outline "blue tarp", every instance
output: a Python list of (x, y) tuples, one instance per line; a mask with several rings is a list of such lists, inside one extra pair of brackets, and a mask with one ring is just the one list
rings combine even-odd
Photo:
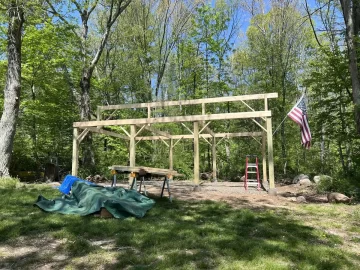
[(78, 181), (83, 182), (91, 186), (99, 186), (93, 183), (79, 178), (71, 175), (67, 175), (64, 179), (60, 187), (59, 188), (60, 192), (64, 193), (65, 194), (69, 194), (72, 186), (74, 183), (74, 182)]
[[(40, 195), (35, 205), (48, 212), (67, 214), (74, 214), (83, 216), (91, 214), (98, 213), (103, 207), (116, 218), (122, 219), (133, 216), (139, 218), (143, 217), (147, 211), (154, 207), (155, 201), (133, 190), (129, 190), (119, 187), (103, 187), (95, 185), (89, 185), (84, 182), (88, 181), (79, 181), (74, 177), (69, 177), (66, 182), (72, 182), (68, 179), (75, 179), (71, 188), (71, 195), (62, 195), (62, 197), (51, 200), (47, 199)], [(64, 189), (67, 190), (68, 186)]]

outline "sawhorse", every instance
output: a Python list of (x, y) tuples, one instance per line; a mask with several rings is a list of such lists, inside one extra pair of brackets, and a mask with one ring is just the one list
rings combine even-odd
[[(138, 173), (132, 172), (130, 174), (131, 178), (132, 176), (132, 181), (130, 185), (130, 189), (138, 191), (137, 190), (137, 178), (140, 178), (139, 192), (140, 194), (143, 185), (144, 188), (144, 195), (147, 196), (147, 193), (145, 183), (145, 175), (142, 175)], [(172, 198), (170, 188), (170, 180), (171, 180), (173, 176), (171, 174), (167, 174), (165, 175), (164, 176), (164, 180), (162, 185), (161, 196), (160, 194), (161, 199), (163, 197), (165, 188), (167, 189), (169, 198), (169, 201), (172, 202)], [(116, 172), (112, 172), (113, 176), (112, 187), (116, 186)]]

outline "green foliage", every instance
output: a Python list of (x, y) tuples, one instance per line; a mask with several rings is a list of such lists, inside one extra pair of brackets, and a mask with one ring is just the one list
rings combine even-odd
[(18, 178), (6, 177), (0, 177), (0, 188), (11, 189), (11, 188), (15, 188), (19, 187), (20, 183), (19, 179)]
[(339, 192), (345, 194), (350, 197), (355, 197), (353, 198), (359, 199), (360, 197), (360, 191), (358, 187), (357, 181), (357, 177), (353, 175), (352, 176), (348, 175), (341, 174), (339, 173), (338, 175), (334, 177), (330, 177), (325, 175), (321, 175), (320, 177), (320, 181), (317, 185), (316, 187), (319, 193), (335, 192)]
[[(355, 125), (353, 119), (353, 107), (351, 99), (350, 88), (351, 89), (346, 52), (342, 52), (338, 46), (334, 48), (326, 47), (319, 50), (314, 54), (314, 58), (309, 64), (309, 70), (304, 83), (310, 89), (309, 94), (311, 102), (310, 104), (312, 111), (311, 117), (313, 126), (312, 130), (313, 136), (319, 143), (319, 153), (317, 157), (322, 159), (318, 164), (317, 170), (335, 175), (351, 173), (354, 169), (358, 167), (359, 139), (356, 135)], [(346, 182), (345, 178), (342, 182)]]

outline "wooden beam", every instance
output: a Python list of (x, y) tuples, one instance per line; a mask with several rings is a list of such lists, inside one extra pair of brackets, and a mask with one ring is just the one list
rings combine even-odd
[(217, 182), (217, 165), (216, 160), (217, 162), (216, 144), (216, 139), (214, 136), (212, 139), (212, 178), (214, 182)]
[(129, 137), (126, 136), (112, 131), (105, 130), (100, 128), (93, 127), (90, 127), (86, 128), (86, 129), (92, 132), (97, 133), (108, 135), (114, 137), (120, 138), (122, 139), (129, 140)]
[(78, 168), (79, 150), (79, 142), (77, 138), (78, 138), (78, 128), (74, 128), (73, 131), (73, 145), (72, 162), (72, 174), (73, 176), (77, 176), (78, 172)]
[[(250, 109), (250, 110), (255, 111), (254, 109), (245, 102), (241, 100), (242, 103)], [(261, 118), (265, 121), (267, 119), (263, 118)]]
[(130, 137), (132, 136), (128, 133), (126, 129), (121, 126), (119, 126), (121, 130), (122, 129), (125, 134), (129, 137)]
[[(209, 122), (205, 124), (205, 122), (204, 121), (200, 121), (199, 124), (203, 127), (200, 132), (201, 133), (205, 128), (205, 131), (212, 135), (213, 136), (214, 136), (214, 132), (208, 127), (207, 127), (211, 122), (210, 120)], [(206, 103), (202, 103), (202, 115), (206, 115), (205, 104)]]
[[(171, 134), (167, 133), (168, 132), (161, 131), (155, 128), (150, 126), (145, 125), (141, 127), (146, 129), (156, 134), (166, 137), (170, 139), (171, 138)], [(138, 124), (137, 126), (139, 126)]]
[(174, 146), (173, 139), (170, 139), (169, 155), (169, 169), (172, 170), (173, 170), (173, 150)]
[(275, 188), (274, 173), (273, 151), (273, 141), (272, 128), (272, 124), (271, 117), (269, 117), (266, 122), (267, 122), (267, 136), (268, 154), (269, 173), (269, 185), (270, 189), (274, 189)]
[[(263, 131), (262, 134), (262, 156), (263, 174), (263, 182), (268, 182), (267, 171), (267, 165), (266, 148), (266, 132)], [(268, 109), (268, 105), (267, 98), (264, 98), (264, 110), (267, 111)], [(265, 118), (265, 125), (267, 125), (266, 120)]]
[(168, 148), (169, 146), (169, 145), (165, 140), (160, 137), (160, 139)]
[(140, 142), (143, 140), (141, 139), (139, 140), (135, 143), (135, 146)]
[(87, 128), (85, 128), (80, 135), (78, 135), (77, 139), (80, 144), (82, 141), (89, 132), (89, 129)]
[(194, 183), (195, 185), (199, 185), (199, 176), (200, 172), (199, 167), (199, 124), (198, 122), (194, 122), (193, 124), (194, 128), (194, 177)]
[(181, 140), (182, 139), (184, 138), (182, 137), (178, 139), (173, 145), (174, 148), (178, 142), (179, 143)]
[[(97, 117), (97, 121), (101, 121), (102, 120), (101, 117), (101, 110), (99, 106), (97, 106), (97, 112), (96, 113)], [(100, 127), (101, 126), (97, 127), (100, 128)]]
[(72, 127), (87, 127), (113, 125), (132, 125), (162, 123), (185, 122), (203, 121), (218, 120), (241, 119), (261, 117), (267, 117), (271, 116), (271, 111), (259, 111), (255, 112), (248, 112), (232, 113), (228, 113), (205, 115), (179, 116), (168, 117), (154, 118), (127, 119), (117, 120), (94, 121), (80, 122), (74, 122)]
[(137, 125), (140, 126), (140, 129), (136, 132), (135, 137), (139, 135), (137, 134), (141, 134), (140, 133), (145, 127), (145, 125), (141, 126), (142, 125)]
[(139, 172), (142, 170), (144, 170), (149, 173), (159, 175), (168, 175), (168, 174), (176, 176), (177, 175), (182, 175), (177, 172), (177, 171), (166, 169), (149, 167), (139, 166), (136, 167), (130, 166), (114, 165), (107, 167), (111, 170), (115, 170), (121, 172)]
[(128, 164), (132, 167), (135, 167), (135, 152), (136, 154), (135, 147), (135, 138), (136, 130), (135, 125), (131, 125), (130, 128), (130, 144), (129, 148), (130, 160), (130, 164)]
[(254, 119), (250, 119), (255, 123), (262, 129), (266, 132), (267, 131), (259, 122)]
[(277, 98), (279, 93), (268, 93), (266, 94), (259, 94), (249, 95), (233, 96), (209, 98), (190, 100), (168, 101), (153, 102), (149, 103), (125, 104), (118, 105), (98, 106), (103, 110), (123, 109), (130, 108), (141, 108), (158, 107), (175, 106), (190, 105), (214, 103), (228, 102), (232, 102), (244, 100), (255, 100), (267, 98)]
[[(214, 137), (219, 138), (226, 137), (230, 138), (237, 137), (258, 137), (262, 136), (262, 132), (241, 132), (239, 133), (215, 133), (213, 137), (211, 134), (202, 134), (200, 135), (204, 138), (210, 138)], [(134, 139), (139, 140), (158, 140), (162, 139), (166, 140), (171, 139), (163, 136), (144, 136), (142, 137), (137, 137)], [(195, 135), (189, 134), (185, 134), (187, 135), (172, 135), (171, 138), (174, 139), (193, 139)]]
[(262, 145), (262, 143), (255, 138), (256, 137), (251, 136), (258, 144)]
[(187, 129), (192, 135), (193, 133), (194, 132), (183, 123), (180, 124)]
[(266, 150), (266, 134), (267, 133), (263, 132), (262, 141), (262, 160), (263, 176), (263, 182), (267, 182), (268, 181), (267, 176), (267, 167)]
[(216, 144), (216, 145), (220, 144), (220, 142), (226, 138), (228, 137), (225, 136), (221, 138)]

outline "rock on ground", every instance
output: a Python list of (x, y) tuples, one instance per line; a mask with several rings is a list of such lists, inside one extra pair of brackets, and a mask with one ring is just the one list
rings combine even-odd
[(349, 203), (351, 202), (351, 198), (350, 198), (343, 194), (335, 192), (331, 193), (330, 192), (327, 196), (328, 200), (329, 203), (333, 202), (340, 203)]
[(300, 185), (303, 186), (311, 186), (312, 185), (311, 181), (307, 178), (303, 178), (305, 179), (301, 179), (299, 182)]
[(298, 176), (294, 177), (293, 182), (293, 184), (297, 184), (300, 180), (305, 179), (309, 179), (309, 176), (308, 176), (304, 174), (299, 174), (301, 175), (296, 175)]
[(296, 198), (296, 202), (299, 203), (306, 203), (306, 200), (304, 196), (299, 196)]

